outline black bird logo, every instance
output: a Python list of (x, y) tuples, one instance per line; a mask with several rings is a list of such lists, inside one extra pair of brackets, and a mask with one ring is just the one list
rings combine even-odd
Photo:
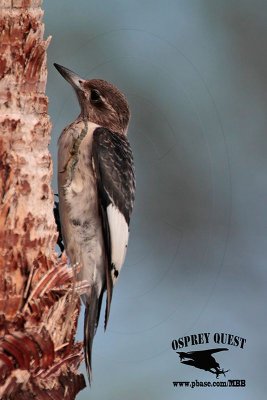
[(197, 368), (216, 374), (217, 379), (221, 374), (225, 375), (229, 370), (221, 369), (219, 364), (211, 354), (223, 351), (228, 351), (228, 348), (218, 348), (216, 349), (212, 349), (200, 351), (184, 352), (177, 352), (180, 358), (180, 362), (184, 364), (190, 365)]

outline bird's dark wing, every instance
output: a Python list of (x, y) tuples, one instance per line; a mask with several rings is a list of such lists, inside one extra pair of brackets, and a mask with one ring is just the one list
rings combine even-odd
[(125, 258), (129, 234), (129, 224), (133, 206), (135, 191), (135, 178), (132, 152), (128, 141), (126, 137), (120, 134), (111, 131), (105, 128), (100, 127), (95, 129), (93, 136), (92, 149), (92, 158), (93, 166), (96, 178), (102, 219), (103, 231), (107, 257), (107, 302), (105, 324), (107, 324), (109, 313), (113, 286), (116, 281)]
[(205, 350), (203, 351), (207, 354), (211, 354), (223, 351), (227, 351), (230, 349), (226, 348), (216, 348), (214, 349)]
[(218, 349), (214, 348), (216, 349), (211, 349), (198, 351), (194, 351), (186, 353), (191, 359), (191, 356), (203, 354), (203, 355), (206, 354), (206, 355), (211, 354), (222, 351), (228, 351), (228, 348), (216, 348)]
[(186, 361), (181, 361), (182, 364), (191, 365), (191, 366), (195, 366), (195, 361), (193, 360), (184, 360)]

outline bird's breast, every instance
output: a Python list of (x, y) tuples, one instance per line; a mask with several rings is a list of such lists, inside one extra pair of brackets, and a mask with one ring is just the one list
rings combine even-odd
[(58, 181), (61, 188), (66, 188), (71, 185), (73, 186), (73, 190), (77, 192), (77, 193), (81, 191), (88, 173), (90, 176), (92, 167), (91, 163), (93, 131), (99, 126), (88, 121), (81, 120), (77, 120), (64, 129), (59, 139), (58, 156)]

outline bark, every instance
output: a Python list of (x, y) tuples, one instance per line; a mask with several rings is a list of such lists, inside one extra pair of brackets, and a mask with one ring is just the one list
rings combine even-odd
[[(74, 338), (79, 310), (79, 290), (73, 290), (73, 270), (67, 267), (65, 257), (59, 260), (55, 250), (57, 235), (53, 212), (53, 194), (51, 188), (52, 162), (48, 149), (51, 127), (47, 112), (48, 102), (45, 92), (47, 75), (46, 62), (46, 52), (50, 39), (43, 40), (44, 27), (42, 20), (41, 0), (0, 0), (0, 193), (0, 399), (73, 399), (85, 385), (84, 377), (76, 372), (82, 359), (82, 343), (74, 343)], [(69, 314), (70, 304), (74, 305), (69, 319), (65, 317)]]

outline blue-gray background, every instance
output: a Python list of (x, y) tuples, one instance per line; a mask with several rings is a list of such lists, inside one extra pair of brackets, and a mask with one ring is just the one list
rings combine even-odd
[[(46, 34), (53, 37), (48, 53), (48, 78), (47, 93), (50, 99), (50, 113), (53, 124), (51, 150), (56, 164), (56, 142), (64, 126), (78, 115), (78, 105), (72, 90), (51, 65), (57, 62), (88, 78), (97, 77), (112, 81), (127, 95), (132, 111), (129, 139), (134, 150), (137, 178), (137, 197), (132, 223), (129, 249), (126, 262), (114, 294), (109, 327), (104, 335), (102, 318), (94, 343), (93, 366), (94, 378), (92, 388), (82, 391), (77, 399), (134, 400), (138, 398), (155, 400), (198, 399), (212, 400), (266, 398), (266, 357), (267, 209), (267, 124), (266, 113), (267, 91), (267, 3), (263, 1), (165, 0), (107, 0), (97, 1), (69, 0), (52, 2), (44, 0)], [(199, 332), (227, 332), (247, 339), (244, 349), (228, 346), (230, 351), (217, 354), (216, 358), (224, 369), (231, 369), (225, 377), (231, 379), (247, 379), (247, 388), (174, 389), (172, 380), (216, 380), (215, 375), (181, 364), (171, 345), (172, 339)], [(212, 343), (208, 346), (197, 346), (197, 350), (218, 346)], [(77, 336), (82, 339), (82, 319)]]

